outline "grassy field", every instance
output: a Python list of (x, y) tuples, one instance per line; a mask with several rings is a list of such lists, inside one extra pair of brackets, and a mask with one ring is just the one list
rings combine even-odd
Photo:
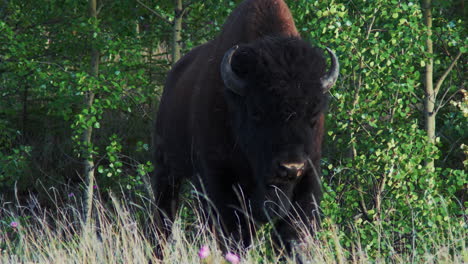
[[(152, 243), (149, 238), (157, 235), (152, 224), (149, 199), (141, 198), (136, 202), (111, 196), (106, 205), (96, 199), (94, 203), (93, 222), (87, 226), (84, 222), (79, 198), (70, 193), (65, 206), (43, 209), (33, 200), (26, 205), (16, 204), (3, 204), (0, 214), (0, 263), (229, 263), (222, 252), (217, 247), (213, 233), (199, 221), (193, 209), (186, 205), (174, 227), (173, 235), (163, 248), (165, 261), (158, 261), (155, 257)], [(318, 236), (304, 235), (304, 239), (297, 245), (295, 257), (285, 257), (272, 253), (270, 239), (266, 228), (260, 230), (252, 246), (240, 256), (240, 263), (297, 263), (295, 258), (300, 258), (306, 263), (468, 263), (468, 252), (466, 247), (467, 229), (454, 229), (448, 234), (443, 234), (447, 239), (441, 240), (439, 234), (425, 240), (423, 244), (418, 241), (412, 241), (419, 250), (402, 252), (393, 249), (370, 252), (359, 240), (347, 246), (342, 244), (342, 237), (348, 235), (339, 226), (331, 224), (323, 228)], [(206, 258), (199, 258), (199, 251), (204, 246)], [(381, 238), (382, 245), (391, 239)], [(388, 243), (380, 248), (389, 248)]]

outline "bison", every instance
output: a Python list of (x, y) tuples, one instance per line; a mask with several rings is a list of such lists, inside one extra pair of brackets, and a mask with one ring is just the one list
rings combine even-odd
[(324, 113), (327, 103), (327, 92), (337, 80), (339, 64), (335, 54), (327, 48), (332, 63), (327, 72), (326, 61), (320, 48), (313, 47), (299, 36), (289, 9), (283, 0), (246, 0), (239, 5), (227, 19), (220, 34), (214, 39), (195, 48), (178, 61), (168, 75), (158, 111), (154, 137), (155, 173), (151, 180), (158, 208), (155, 213), (159, 229), (168, 235), (179, 204), (178, 199), (181, 182), (188, 178), (203, 196), (213, 224), (217, 224), (225, 236), (249, 245), (252, 230), (247, 230), (252, 223), (259, 224), (271, 221), (275, 227), (275, 241), (290, 248), (290, 243), (298, 238), (298, 231), (291, 223), (289, 215), (294, 213), (312, 230), (318, 220), (321, 195), (320, 171), (321, 147), (324, 130)]

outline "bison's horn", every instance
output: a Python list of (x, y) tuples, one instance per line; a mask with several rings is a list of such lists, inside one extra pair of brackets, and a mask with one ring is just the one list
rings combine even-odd
[(236, 51), (238, 48), (238, 44), (227, 51), (224, 56), (221, 65), (221, 75), (222, 79), (224, 82), (225, 86), (233, 92), (241, 96), (245, 96), (244, 86), (245, 88), (245, 81), (244, 81), (237, 76), (233, 71), (231, 67), (231, 60), (233, 55)]
[(323, 93), (326, 93), (335, 83), (338, 77), (339, 71), (339, 63), (337, 58), (335, 54), (332, 50), (327, 47), (328, 48), (326, 48), (330, 56), (331, 60), (331, 67), (327, 74), (323, 77), (322, 76), (321, 81), (323, 89)]

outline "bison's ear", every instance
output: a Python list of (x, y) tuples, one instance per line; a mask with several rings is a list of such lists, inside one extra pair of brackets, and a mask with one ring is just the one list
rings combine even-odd
[(339, 63), (337, 58), (335, 54), (332, 50), (327, 47), (326, 49), (330, 56), (331, 60), (331, 67), (330, 69), (325, 76), (321, 78), (322, 87), (323, 89), (323, 93), (324, 93), (328, 92), (333, 85), (334, 85), (338, 77), (339, 71)]
[(239, 47), (238, 44), (227, 51), (224, 56), (221, 65), (220, 70), (222, 79), (226, 87), (231, 91), (241, 96), (245, 96), (245, 91), (246, 81), (241, 78), (233, 71), (231, 63), (232, 63), (232, 59)]

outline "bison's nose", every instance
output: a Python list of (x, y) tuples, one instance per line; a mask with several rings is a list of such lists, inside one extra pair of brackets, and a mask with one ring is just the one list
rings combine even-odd
[(279, 166), (278, 171), (278, 175), (280, 178), (293, 180), (294, 179), (301, 176), (303, 174), (305, 167), (306, 163), (304, 162), (296, 162), (292, 163), (287, 162), (289, 163), (280, 163)]

